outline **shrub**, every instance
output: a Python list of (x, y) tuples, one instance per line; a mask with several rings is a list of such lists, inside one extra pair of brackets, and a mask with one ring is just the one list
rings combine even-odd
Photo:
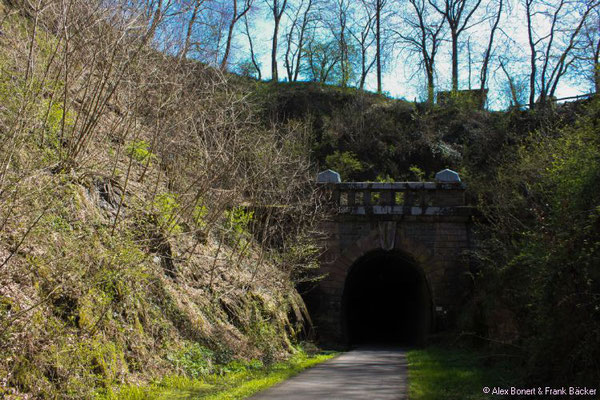
[(225, 211), (226, 221), (226, 226), (229, 231), (233, 233), (234, 239), (238, 240), (243, 239), (249, 239), (249, 234), (248, 227), (254, 216), (254, 212), (246, 210), (244, 207), (234, 207), (233, 209)]
[(508, 304), (517, 317), (523, 346), (530, 360), (527, 372), (538, 380), (558, 383), (567, 379), (574, 384), (588, 385), (599, 380), (596, 364), (600, 356), (597, 344), (600, 337), (600, 297), (596, 295), (600, 290), (600, 275), (597, 267), (600, 263), (600, 146), (598, 127), (600, 119), (600, 103), (595, 100), (573, 126), (533, 134), (512, 155), (508, 154), (488, 187), (480, 186), (480, 206), (490, 224), (480, 226), (488, 239), (484, 241), (480, 254), (482, 262), (481, 298), (494, 298), (496, 303)]
[(357, 157), (354, 153), (349, 151), (341, 152), (337, 150), (332, 154), (327, 156), (325, 161), (328, 168), (332, 169), (339, 173), (344, 180), (348, 180), (352, 178), (354, 174), (360, 172), (364, 169), (363, 164), (359, 161)]
[(192, 343), (187, 347), (174, 355), (166, 357), (174, 364), (174, 366), (188, 376), (195, 379), (213, 373), (214, 355), (213, 351), (197, 343)]
[(164, 193), (156, 196), (153, 203), (154, 208), (157, 210), (159, 226), (168, 231), (174, 233), (180, 233), (182, 230), (181, 226), (177, 223), (177, 213), (180, 208), (180, 205), (177, 200), (177, 196), (172, 193)]
[(131, 157), (135, 160), (140, 163), (150, 162), (156, 159), (156, 155), (150, 151), (150, 145), (144, 140), (135, 140), (126, 145), (126, 154)]

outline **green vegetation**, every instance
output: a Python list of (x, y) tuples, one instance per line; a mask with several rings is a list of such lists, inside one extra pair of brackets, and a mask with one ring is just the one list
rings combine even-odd
[(325, 165), (329, 168), (339, 173), (344, 180), (348, 180), (345, 177), (353, 176), (357, 173), (363, 170), (364, 168), (360, 161), (357, 159), (355, 154), (351, 152), (341, 152), (336, 150), (333, 154), (328, 155), (325, 159)]
[[(174, 233), (181, 233), (181, 228), (177, 222), (177, 213), (180, 205), (177, 201), (176, 195), (172, 193), (164, 193), (157, 195), (153, 203), (153, 207), (156, 209), (158, 217), (158, 222), (159, 226), (168, 231)], [(197, 220), (198, 214), (196, 214), (195, 219)]]
[(352, 89), (331, 87), (315, 83), (296, 82), (284, 85), (261, 84), (255, 92), (256, 101), (266, 110), (266, 122), (273, 116), (280, 121), (299, 120), (310, 126), (312, 133), (311, 155), (321, 169), (331, 168), (340, 172), (344, 181), (375, 181), (378, 176), (390, 176), (397, 180), (415, 180), (414, 168), (418, 168), (427, 178), (446, 167), (459, 170), (464, 166), (466, 157), (480, 149), (486, 150), (490, 140), (502, 140), (507, 136), (506, 125), (513, 119), (522, 118), (517, 114), (513, 115), (480, 111), (454, 104), (444, 107), (397, 100)]
[(288, 360), (265, 366), (258, 360), (247, 362), (232, 361), (213, 372), (208, 369), (204, 361), (195, 360), (198, 366), (191, 366), (192, 375), (167, 377), (149, 387), (122, 387), (100, 397), (107, 400), (117, 399), (121, 400), (182, 399), (209, 399), (213, 400), (232, 399), (243, 399), (287, 379), (305, 369), (327, 360), (336, 355), (332, 353), (308, 356), (304, 351), (299, 351)]
[(139, 139), (141, 140), (135, 140), (129, 143), (126, 147), (126, 154), (131, 157), (138, 162), (141, 163), (149, 162), (156, 159), (156, 155), (150, 151), (150, 145), (147, 141)]
[(540, 106), (533, 110), (512, 110), (505, 112), (479, 111), (455, 101), (445, 106), (410, 103), (308, 83), (271, 86), (270, 96), (259, 95), (270, 100), (271, 112), (281, 118), (303, 119), (312, 125), (314, 141), (312, 155), (322, 169), (329, 167), (345, 171), (344, 180), (380, 181), (392, 176), (396, 180), (427, 180), (444, 167), (454, 169), (468, 185), (467, 200), (482, 212), (476, 220), (478, 247), (470, 253), (474, 285), (474, 292), (462, 315), (457, 331), (469, 334), (475, 344), (499, 351), (520, 349), (520, 356), (528, 361), (522, 368), (530, 381), (560, 382), (567, 378), (582, 385), (598, 382), (599, 377), (595, 362), (599, 359), (600, 327), (598, 323), (600, 280), (597, 267), (600, 263), (599, 193), (600, 183), (598, 130), (600, 107), (598, 99), (567, 104)]
[[(600, 264), (600, 160), (599, 122), (600, 118), (600, 102), (596, 98), (581, 109), (573, 125), (558, 127), (543, 127), (522, 138), (518, 145), (502, 153), (497, 165), (485, 172), (471, 170), (471, 180), (485, 218), (479, 228), (483, 246), (478, 253), (480, 268), (479, 290), (473, 302), (476, 306), (474, 317), (465, 328), (485, 337), (497, 335), (496, 339), (516, 341), (523, 347), (528, 364), (526, 369), (532, 380), (558, 384), (567, 380), (572, 384), (589, 385), (600, 378), (596, 363), (600, 356), (600, 296), (600, 276), (598, 268)], [(497, 331), (493, 314), (500, 310), (505, 315), (503, 323), (512, 325), (512, 337)]]
[(248, 236), (248, 225), (252, 220), (254, 215), (254, 211), (248, 211), (242, 207), (237, 207), (231, 210), (227, 210), (225, 213), (227, 222), (226, 226), (237, 236)]
[(411, 166), (409, 169), (409, 170), (414, 178), (413, 179), (420, 182), (425, 180), (425, 175), (424, 171), (417, 166)]
[(520, 377), (516, 374), (518, 370), (508, 360), (499, 361), (494, 355), (467, 349), (431, 346), (423, 349), (410, 350), (407, 354), (409, 394), (411, 400), (478, 400), (486, 398), (482, 391), (484, 387), (492, 387), (496, 386), (505, 388), (512, 386), (519, 387)]

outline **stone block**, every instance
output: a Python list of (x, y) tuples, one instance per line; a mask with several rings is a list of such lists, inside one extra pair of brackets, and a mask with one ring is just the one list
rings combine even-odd
[(438, 182), (447, 182), (460, 183), (461, 181), (458, 173), (452, 170), (448, 169), (445, 169), (435, 174), (435, 180)]
[(339, 173), (330, 169), (318, 173), (317, 178), (317, 182), (320, 183), (339, 183), (341, 182), (341, 178)]

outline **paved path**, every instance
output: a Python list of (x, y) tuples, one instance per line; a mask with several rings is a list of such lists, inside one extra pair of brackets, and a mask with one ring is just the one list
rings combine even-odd
[(348, 400), (352, 399), (371, 400), (403, 400), (407, 398), (407, 391), (406, 374), (407, 367), (405, 351), (397, 348), (364, 347), (343, 354), (333, 359), (306, 370), (292, 378), (255, 395), (251, 400), (269, 400), (274, 399), (297, 400), (326, 399), (338, 399)]

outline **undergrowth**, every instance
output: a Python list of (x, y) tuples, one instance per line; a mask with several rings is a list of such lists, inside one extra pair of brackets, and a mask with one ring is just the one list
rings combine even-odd
[(223, 364), (212, 364), (211, 352), (205, 349), (200, 351), (201, 357), (193, 360), (187, 359), (183, 362), (189, 369), (184, 368), (186, 374), (166, 377), (148, 386), (124, 386), (101, 395), (99, 399), (112, 400), (120, 399), (127, 400), (176, 399), (243, 399), (284, 380), (296, 374), (305, 369), (332, 358), (335, 353), (309, 355), (303, 351), (298, 351), (287, 360), (268, 365), (259, 360), (242, 361), (236, 360)]

